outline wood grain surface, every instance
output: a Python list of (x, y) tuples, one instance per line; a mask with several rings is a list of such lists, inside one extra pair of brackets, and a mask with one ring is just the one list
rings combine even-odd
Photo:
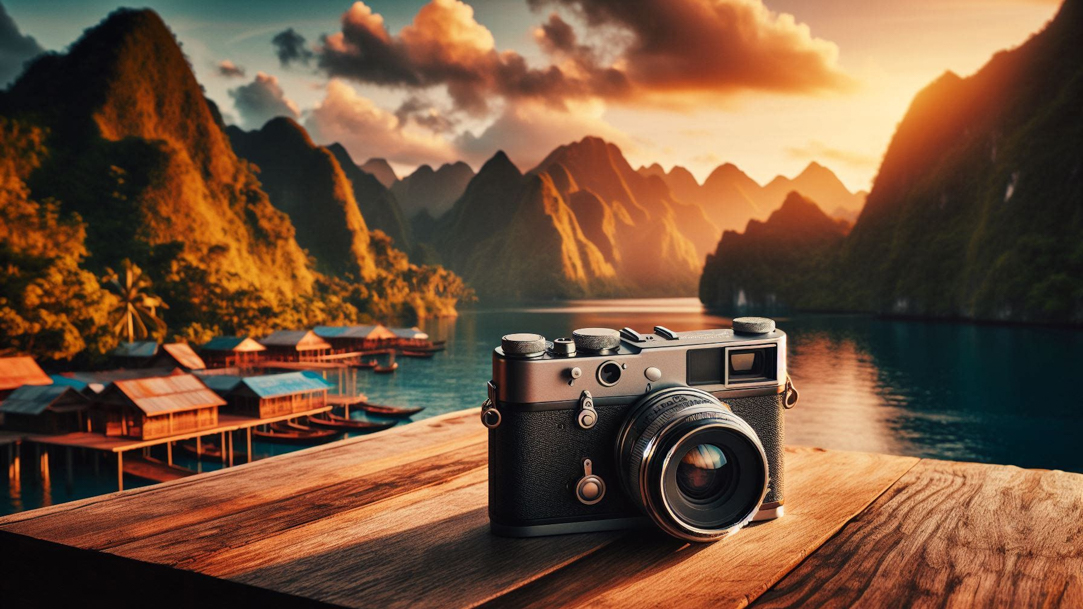
[(826, 606), (907, 607), (984, 606), (1023, 607), (1083, 607), (1083, 476), (1059, 471), (1031, 470), (995, 465), (923, 460), (877, 501), (760, 599), (755, 607)]
[[(529, 539), (500, 538), (489, 534), (487, 517), (486, 434), (475, 409), (425, 420), (367, 437), (340, 442), (182, 480), (0, 518), (0, 593), (5, 607), (78, 601), (87, 606), (144, 606), (150, 596), (160, 606), (186, 606), (210, 600), (268, 606), (428, 607), (681, 606), (818, 605), (1025, 604), (1080, 606), (1083, 475), (803, 448), (787, 448), (786, 517), (754, 525), (715, 545), (682, 544), (650, 529)], [(51, 586), (58, 576), (71, 588)]]

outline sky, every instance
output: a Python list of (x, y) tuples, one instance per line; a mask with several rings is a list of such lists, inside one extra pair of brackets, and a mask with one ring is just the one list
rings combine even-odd
[[(500, 148), (526, 171), (556, 146), (595, 134), (618, 144), (632, 164), (685, 165), (701, 182), (716, 166), (730, 161), (763, 184), (778, 174), (792, 176), (813, 160), (831, 168), (851, 190), (869, 189), (886, 146), (915, 93), (948, 69), (965, 76), (979, 69), (995, 52), (1021, 44), (1054, 16), (1059, 2), (1043, 0), (578, 0), (418, 0), (350, 2), (335, 0), (237, 2), (142, 0), (161, 15), (182, 44), (202, 85), (230, 122), (251, 130), (275, 115), (293, 116), (321, 145), (340, 140), (359, 164), (371, 157), (386, 157), (401, 176), (421, 164), (465, 160), (476, 169)], [(12, 43), (61, 51), (118, 6), (114, 0), (7, 0), (2, 3), (22, 38), (0, 22), (0, 57)]]

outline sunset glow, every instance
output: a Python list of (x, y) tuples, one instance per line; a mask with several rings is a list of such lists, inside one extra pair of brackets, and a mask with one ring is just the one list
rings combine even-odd
[[(592, 133), (618, 143), (634, 164), (684, 165), (701, 180), (720, 163), (733, 162), (762, 184), (778, 174), (794, 175), (812, 160), (830, 166), (851, 189), (868, 189), (889, 138), (914, 94), (947, 69), (965, 76), (978, 68), (994, 52), (1020, 44), (1054, 14), (1057, 2), (1026, 0), (956, 0), (948, 2), (798, 2), (794, 0), (690, 0), (638, 3), (632, 11), (620, 3), (589, 0), (370, 2), (343, 2), (231, 4), (150, 2), (173, 26), (199, 78), (230, 122), (252, 127), (277, 113), (298, 118), (321, 144), (340, 139), (357, 161), (384, 156), (402, 173), (420, 164), (465, 160), (476, 168), (499, 148), (526, 170), (554, 147)], [(100, 3), (73, 3), (68, 11), (24, 1), (6, 3), (11, 16), (46, 48), (61, 49), (113, 7)]]

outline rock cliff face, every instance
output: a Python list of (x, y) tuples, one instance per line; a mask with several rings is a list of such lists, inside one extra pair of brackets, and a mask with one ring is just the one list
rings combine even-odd
[[(948, 72), (917, 95), (891, 141), (866, 204), (851, 232), (824, 261), (818, 283), (831, 287), (832, 298), (792, 293), (785, 304), (800, 308), (835, 308), (907, 315), (971, 319), (1083, 323), (1083, 118), (1083, 54), (1079, 53), (1078, 34), (1083, 26), (1083, 0), (1067, 0), (1047, 27), (1018, 48), (996, 54), (977, 74), (964, 79)], [(709, 304), (727, 306), (728, 295), (709, 291), (700, 294)], [(717, 265), (728, 263), (724, 236)], [(716, 278), (706, 273), (702, 285), (714, 285)]]
[(354, 197), (363, 217), (370, 228), (382, 231), (393, 239), (394, 243), (401, 249), (409, 252), (412, 242), (409, 229), (395, 197), (379, 178), (355, 165), (351, 157), (341, 144), (335, 143), (326, 147), (335, 157), (347, 178), (352, 184)]
[(371, 280), (375, 268), (369, 241), (369, 229), (356, 203), (351, 185), (331, 151), (313, 143), (304, 129), (290, 118), (281, 117), (270, 120), (259, 131), (245, 132), (233, 126), (227, 131), (237, 153), (259, 167), (259, 178), (273, 205), (288, 215), (297, 232), (297, 242), (313, 256), (320, 271), (331, 275)]

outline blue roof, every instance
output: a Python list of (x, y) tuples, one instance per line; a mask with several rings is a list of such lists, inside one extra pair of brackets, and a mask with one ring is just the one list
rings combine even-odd
[(43, 412), (52, 404), (66, 393), (71, 392), (84, 402), (87, 400), (74, 388), (67, 385), (53, 385), (37, 386), (25, 385), (17, 389), (6, 399), (0, 405), (0, 412), (33, 415), (39, 415)]
[(231, 391), (241, 383), (242, 377), (235, 375), (198, 375), (205, 385), (220, 394), (227, 393)]
[(157, 342), (151, 341), (139, 341), (135, 342), (123, 342), (111, 353), (115, 356), (122, 357), (145, 358), (150, 358), (157, 354), (159, 346)]
[(232, 350), (238, 345), (246, 339), (246, 337), (220, 336), (214, 338), (202, 345), (201, 350), (228, 351)]
[(75, 388), (78, 390), (86, 389), (88, 383), (82, 380), (77, 379), (61, 375), (55, 374), (49, 376), (51, 377), (54, 385), (63, 386), (67, 386)]
[(248, 377), (241, 380), (241, 384), (246, 386), (258, 396), (262, 398), (268, 398), (329, 389), (335, 386), (331, 383), (325, 380), (317, 373), (308, 371)]

